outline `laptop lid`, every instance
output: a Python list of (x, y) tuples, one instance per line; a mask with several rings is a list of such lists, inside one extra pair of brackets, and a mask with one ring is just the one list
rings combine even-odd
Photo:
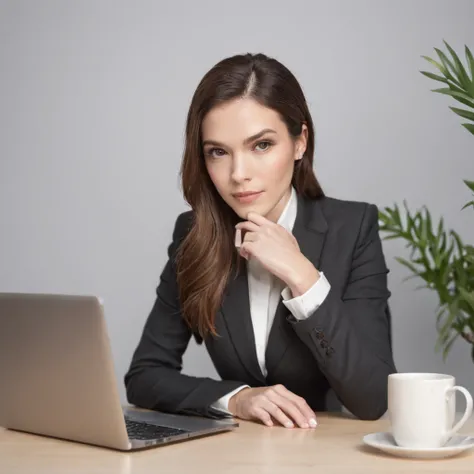
[(105, 320), (99, 300), (95, 297), (30, 294), (4, 294), (0, 295), (0, 425), (12, 429), (120, 449), (131, 449), (126, 429), (118, 391)]

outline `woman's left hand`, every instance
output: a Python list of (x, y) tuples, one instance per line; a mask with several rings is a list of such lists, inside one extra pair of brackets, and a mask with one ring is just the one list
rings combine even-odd
[(248, 221), (243, 221), (236, 225), (236, 229), (241, 231), (243, 237), (239, 251), (241, 256), (247, 259), (251, 256), (257, 259), (263, 267), (287, 284), (295, 297), (305, 293), (319, 278), (319, 273), (313, 265), (300, 251), (299, 246), (294, 236), (281, 226), (254, 212), (250, 212), (247, 217)]

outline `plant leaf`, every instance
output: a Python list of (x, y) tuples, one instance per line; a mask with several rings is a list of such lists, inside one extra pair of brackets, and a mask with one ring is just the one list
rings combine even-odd
[(474, 192), (474, 181), (466, 180), (464, 180), (464, 183), (468, 186), (470, 190)]
[(458, 115), (464, 118), (474, 121), (474, 112), (469, 111), (464, 109), (461, 109), (453, 107), (449, 107), (450, 109)]
[(458, 255), (461, 256), (463, 252), (464, 245), (461, 238), (457, 232), (453, 230), (451, 230), (450, 233), (456, 243), (458, 252)]
[(451, 330), (447, 330), (443, 335), (439, 337), (436, 345), (436, 349), (438, 352), (442, 346), (443, 348), (443, 354), (442, 352), (443, 361), (445, 361), (453, 343), (457, 340), (460, 335), (459, 333)]
[(399, 206), (396, 204), (395, 203), (393, 214), (393, 216), (394, 222), (401, 228), (399, 229), (403, 229), (403, 225), (402, 224), (400, 215)]
[(463, 123), (465, 124), (462, 124), (470, 133), (474, 135), (474, 124), (467, 123)]
[(438, 228), (438, 236), (442, 236), (440, 235), (444, 234), (444, 219), (442, 216), (439, 221)]
[(471, 91), (472, 89), (472, 84), (464, 66), (460, 60), (457, 54), (451, 46), (445, 41), (443, 41), (450, 53), (454, 61), (457, 73), (457, 76), (462, 84), (466, 90)]
[[(448, 83), (449, 87), (452, 91), (462, 94), (466, 94), (466, 91), (465, 91), (461, 88), (457, 86), (452, 83)], [(461, 97), (458, 97), (457, 100), (463, 104), (469, 107), (473, 107), (472, 106), (471, 102), (467, 101)], [(470, 99), (474, 99), (474, 94), (467, 94)]]
[(459, 311), (457, 302), (455, 299), (452, 304), (448, 305), (445, 312), (446, 316), (444, 321), (439, 331), (441, 335), (445, 335), (449, 333), (450, 330), (452, 325), (456, 319)]
[(451, 80), (456, 83), (461, 87), (464, 88), (464, 86), (458, 77), (458, 73), (456, 68), (452, 62), (447, 57), (444, 52), (437, 48), (434, 48), (438, 55), (441, 61), (445, 68), (445, 75)]
[(458, 339), (459, 335), (459, 333), (454, 333), (454, 334), (451, 338), (445, 345), (443, 351), (443, 360), (445, 361), (453, 343)]
[(474, 311), (474, 291), (470, 292), (467, 291), (463, 288), (459, 288), (459, 291), (461, 296), (471, 307)]
[(433, 59), (432, 58), (425, 55), (420, 56), (429, 62), (433, 65), (446, 77), (447, 71), (446, 67), (442, 64)]
[(449, 81), (444, 77), (428, 72), (424, 71), (420, 71), (421, 73), (422, 74), (431, 79), (448, 84), (449, 86)]
[(474, 81), (474, 58), (469, 48), (465, 44), (465, 53), (468, 64), (470, 69), (471, 75), (471, 80)]
[(467, 208), (472, 206), (474, 209), (474, 200), (472, 201), (471, 201), (465, 204), (461, 209), (462, 210), (466, 209)]
[(398, 235), (389, 235), (384, 237), (383, 240), (391, 240), (399, 238), (401, 238), (401, 236), (397, 234)]
[(418, 269), (412, 263), (401, 257), (395, 257), (396, 260), (401, 264), (405, 266), (412, 271), (413, 274), (417, 276), (420, 276), (420, 273)]
[(462, 99), (464, 100), (463, 104), (471, 106), (469, 107), (474, 107), (474, 100), (465, 93), (454, 91), (448, 88), (440, 88), (438, 89), (433, 89), (432, 92), (435, 92), (451, 96), (452, 97), (457, 100)]

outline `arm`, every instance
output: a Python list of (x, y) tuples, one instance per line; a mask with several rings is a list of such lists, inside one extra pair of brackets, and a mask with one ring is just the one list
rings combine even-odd
[(246, 388), (251, 388), (247, 385), (242, 385), (236, 389), (220, 398), (211, 405), (212, 408), (226, 414), (232, 415), (233, 414), (230, 410), (229, 403), (233, 396), (241, 391)]
[(324, 301), (329, 293), (331, 287), (323, 272), (318, 272), (319, 276), (318, 280), (304, 293), (295, 297), (292, 296), (292, 291), (287, 287), (282, 291), (283, 303), (290, 311), (296, 320), (306, 320), (313, 312), (317, 310)]
[(176, 251), (187, 224), (188, 218), (184, 213), (178, 217), (173, 234), (173, 240), (168, 249), (169, 258), (161, 275), (155, 302), (146, 322), (138, 345), (133, 355), (130, 367), (124, 379), (129, 403), (145, 408), (178, 413), (217, 417), (226, 416), (221, 412), (210, 407), (213, 402), (243, 384), (239, 382), (227, 381), (217, 381), (209, 378), (188, 376), (180, 373), (182, 368), (182, 356), (186, 349), (192, 334), (182, 317), (180, 309), (174, 260)]
[(387, 269), (378, 232), (378, 214), (376, 206), (371, 205), (366, 208), (353, 256), (351, 270), (345, 288), (341, 289), (332, 288), (323, 302), (307, 319), (299, 321), (290, 317), (290, 321), (297, 335), (309, 348), (327, 379), (342, 403), (356, 416), (362, 419), (376, 419), (383, 415), (387, 408), (387, 378), (390, 373), (396, 372), (391, 347), (389, 322), (387, 317), (389, 292), (387, 288)]
[[(291, 291), (287, 286), (281, 293), (283, 299), (283, 303), (291, 312), (296, 319), (301, 320), (305, 319), (322, 304), (330, 290), (330, 285), (322, 272), (321, 271), (319, 280), (307, 291), (303, 295), (293, 298)], [(245, 388), (251, 388), (248, 386), (242, 386), (224, 396), (211, 405), (212, 407), (225, 413), (230, 413), (229, 403), (233, 396), (235, 395)]]

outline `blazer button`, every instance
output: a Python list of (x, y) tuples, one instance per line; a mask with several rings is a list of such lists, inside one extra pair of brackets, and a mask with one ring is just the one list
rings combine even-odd
[(327, 356), (331, 356), (334, 352), (334, 349), (332, 347), (328, 347), (326, 350), (326, 354)]
[(328, 348), (328, 342), (326, 340), (322, 340), (320, 345), (322, 345), (320, 346), (324, 349)]
[(320, 340), (324, 339), (324, 333), (322, 331), (318, 330), (316, 332), (316, 337), (319, 341)]

